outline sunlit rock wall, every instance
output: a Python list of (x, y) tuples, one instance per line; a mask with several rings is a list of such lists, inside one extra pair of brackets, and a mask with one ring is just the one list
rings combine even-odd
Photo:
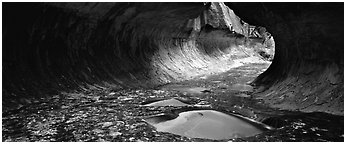
[(137, 87), (151, 88), (163, 84), (185, 80), (204, 74), (213, 74), (223, 72), (232, 68), (234, 58), (230, 57), (230, 50), (246, 43), (250, 36), (262, 39), (267, 39), (262, 31), (255, 30), (252, 26), (254, 32), (249, 32), (250, 25), (242, 21), (227, 7), (222, 3), (79, 3), (3, 3), (3, 104), (5, 108), (25, 104), (32, 103), (31, 97), (38, 98), (53, 95), (60, 91), (73, 90), (101, 89), (105, 87)]

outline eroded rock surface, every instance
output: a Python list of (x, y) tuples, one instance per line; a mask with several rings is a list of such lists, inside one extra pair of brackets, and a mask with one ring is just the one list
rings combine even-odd
[[(180, 106), (146, 107), (140, 105), (150, 99), (169, 99), (179, 97), (189, 100), (190, 108), (221, 110), (225, 113), (235, 113), (276, 126), (278, 129), (254, 136), (245, 138), (231, 139), (233, 141), (343, 141), (343, 107), (344, 103), (343, 84), (344, 69), (343, 62), (343, 3), (224, 3), (214, 2), (212, 3), (3, 3), (3, 84), (2, 91), (3, 129), (2, 141), (212, 141), (208, 139), (194, 139), (167, 133), (160, 133), (140, 120), (144, 117), (161, 113), (183, 110)], [(231, 90), (232, 86), (250, 84), (254, 92), (250, 92), (250, 86), (239, 87)], [(265, 60), (273, 60), (268, 70), (268, 63), (257, 63)], [(177, 86), (188, 92), (173, 91)], [(275, 55), (273, 59), (273, 49), (275, 43)]]

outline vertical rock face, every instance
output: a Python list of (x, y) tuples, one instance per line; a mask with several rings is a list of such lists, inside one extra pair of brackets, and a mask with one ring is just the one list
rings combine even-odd
[(237, 32), (238, 33), (243, 34), (243, 26), (240, 22), (240, 18), (235, 15), (234, 12), (222, 3), (220, 3), (214, 2), (210, 4), (210, 8), (204, 12), (202, 17), (204, 18), (204, 25), (207, 24), (208, 24), (216, 28), (221, 28), (228, 29), (231, 31)]

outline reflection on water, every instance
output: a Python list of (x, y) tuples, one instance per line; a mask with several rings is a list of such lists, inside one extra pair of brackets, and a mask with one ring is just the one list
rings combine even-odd
[[(192, 138), (204, 138), (217, 140), (226, 139), (245, 137), (251, 136), (262, 133), (265, 129), (259, 125), (254, 124), (247, 120), (242, 119), (238, 117), (229, 115), (217, 111), (211, 110), (194, 110), (180, 113), (179, 116), (173, 119), (171, 118), (166, 118), (162, 115), (148, 118), (145, 121), (157, 128), (157, 131), (173, 133), (174, 134), (181, 135)], [(165, 117), (171, 117), (170, 115)]]

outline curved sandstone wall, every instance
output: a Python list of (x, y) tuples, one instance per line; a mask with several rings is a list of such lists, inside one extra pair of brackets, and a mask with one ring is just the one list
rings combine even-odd
[[(276, 47), (275, 55), (272, 66), (255, 81), (263, 95), (263, 99), (274, 106), (286, 109), (297, 109), (305, 111), (322, 111), (343, 114), (343, 96), (343, 35), (339, 27), (340, 17), (330, 17), (338, 12), (332, 11), (323, 11), (306, 13), (302, 12), (296, 16), (278, 9), (271, 5), (254, 9), (238, 4), (231, 5), (231, 10), (224, 3), (16, 3), (3, 3), (3, 106), (7, 108), (19, 103), (31, 103), (26, 98), (48, 96), (64, 90), (83, 90), (95, 87), (126, 87), (149, 88), (168, 83), (186, 80), (202, 74), (211, 74), (223, 72), (232, 67), (235, 57), (231, 57), (231, 50), (246, 44), (251, 37), (259, 38), (261, 44), (269, 38), (268, 33), (264, 27), (274, 36)], [(233, 6), (237, 15), (242, 13), (246, 21), (253, 25), (264, 26), (253, 32), (253, 27), (239, 18), (233, 11)], [(303, 101), (306, 97), (307, 104), (299, 105), (299, 101)], [(320, 106), (327, 107), (321, 110)], [(297, 95), (299, 91), (303, 96)], [(316, 101), (316, 97), (321, 98)]]
[(343, 115), (344, 101), (343, 86), (344, 68), (343, 64), (344, 60), (344, 38), (343, 27), (344, 23), (343, 12), (343, 3), (247, 3), (227, 3), (227, 5), (236, 12), (239, 17), (252, 24), (266, 27), (275, 39), (275, 54), (273, 62), (269, 68), (254, 81), (254, 84), (261, 85), (258, 91), (262, 99), (266, 101), (269, 105), (283, 109), (296, 110), (309, 112), (316, 111), (326, 112)]

